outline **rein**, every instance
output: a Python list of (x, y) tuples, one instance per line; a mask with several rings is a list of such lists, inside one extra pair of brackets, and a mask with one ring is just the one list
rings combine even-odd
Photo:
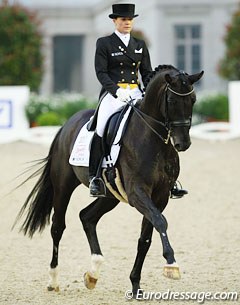
[[(177, 121), (172, 122), (168, 122), (168, 120), (164, 123), (158, 120), (157, 120), (143, 112), (135, 106), (134, 107), (133, 100), (135, 99), (131, 99), (127, 104), (131, 107), (138, 116), (152, 131), (153, 132), (167, 145), (170, 139), (171, 129), (166, 125), (179, 127), (182, 126), (188, 126), (191, 124), (191, 120)], [(158, 124), (165, 128), (165, 130), (167, 133), (167, 137), (165, 138), (148, 123), (146, 119)], [(180, 93), (175, 91), (171, 88), (169, 84), (167, 84), (165, 89), (165, 93), (168, 90), (173, 93), (179, 96), (187, 96), (193, 93), (194, 89), (186, 93)]]
[[(130, 105), (134, 111), (143, 121), (162, 141), (166, 144), (168, 144), (170, 137), (170, 129), (162, 122), (157, 120), (143, 112), (133, 105), (132, 100), (129, 103), (128, 101), (128, 105)], [(167, 137), (166, 139), (159, 134), (146, 120), (145, 118), (149, 119), (149, 120), (158, 124), (164, 127), (167, 133)]]

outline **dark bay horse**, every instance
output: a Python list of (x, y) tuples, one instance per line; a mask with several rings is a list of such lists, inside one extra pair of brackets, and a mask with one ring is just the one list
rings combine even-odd
[[(163, 249), (163, 255), (166, 260), (166, 264), (164, 268), (164, 275), (170, 278), (179, 279), (180, 273), (167, 234), (167, 222), (162, 213), (168, 202), (170, 192), (179, 174), (179, 161), (178, 152), (187, 150), (191, 143), (189, 133), (191, 125), (192, 110), (196, 97), (192, 85), (202, 77), (203, 71), (197, 74), (189, 75), (169, 65), (163, 65), (156, 68), (152, 74), (148, 83), (145, 96), (138, 107), (133, 106), (134, 111), (122, 141), (121, 153), (116, 164), (130, 205), (136, 208), (143, 216), (140, 238), (138, 242), (137, 255), (130, 276), (134, 296), (140, 287), (141, 272), (145, 257), (151, 244), (152, 233), (154, 228), (159, 232)], [(71, 195), (76, 187), (81, 184), (88, 186), (89, 180), (87, 167), (77, 167), (69, 165), (69, 157), (75, 140), (80, 130), (93, 114), (93, 110), (85, 110), (77, 113), (67, 121), (54, 138), (47, 157), (41, 160), (43, 164), (42, 168), (33, 174), (30, 178), (41, 171), (40, 177), (25, 202), (16, 220), (20, 218), (27, 207), (28, 212), (25, 220), (21, 227), (22, 231), (32, 237), (36, 231), (42, 231), (49, 222), (52, 209), (53, 209), (51, 232), (53, 243), (53, 251), (50, 266), (50, 281), (47, 289), (57, 291), (59, 288), (57, 272), (59, 243), (65, 228), (65, 215)], [(86, 286), (90, 289), (95, 288), (103, 258), (96, 232), (96, 225), (103, 215), (118, 205), (119, 200), (108, 192), (107, 197), (98, 198), (81, 211), (79, 215), (88, 240), (92, 256), (92, 267), (84, 276)]]

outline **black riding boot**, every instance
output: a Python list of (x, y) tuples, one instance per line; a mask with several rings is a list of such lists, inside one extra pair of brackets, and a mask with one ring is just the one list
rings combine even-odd
[(101, 166), (100, 163), (102, 160), (103, 155), (102, 142), (102, 138), (95, 133), (94, 133), (92, 141), (90, 150), (89, 171), (89, 183), (90, 195), (94, 197), (103, 196), (105, 196), (104, 185), (102, 180), (98, 172), (99, 167)]
[(182, 188), (181, 184), (178, 182), (179, 183), (175, 182), (174, 186), (171, 190), (171, 192), (170, 197), (175, 199), (180, 198), (181, 198), (185, 195), (188, 194), (188, 191), (183, 189)]

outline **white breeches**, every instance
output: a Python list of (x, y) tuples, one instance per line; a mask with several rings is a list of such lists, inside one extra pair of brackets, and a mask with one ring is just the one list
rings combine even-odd
[[(103, 136), (105, 126), (108, 119), (112, 114), (118, 110), (127, 103), (119, 101), (118, 99), (113, 97), (109, 92), (102, 100), (100, 106), (99, 106), (97, 122), (96, 130), (97, 134), (101, 137)], [(133, 104), (135, 104), (137, 100), (142, 98), (142, 93), (139, 88), (134, 88), (136, 89), (126, 89), (124, 90), (128, 90), (130, 95), (132, 99), (135, 99)]]

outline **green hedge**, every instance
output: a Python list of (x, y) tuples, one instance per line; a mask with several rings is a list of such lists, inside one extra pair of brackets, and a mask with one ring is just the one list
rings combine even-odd
[(51, 96), (46, 97), (34, 94), (31, 94), (29, 101), (25, 109), (26, 115), (28, 119), (30, 126), (60, 125), (64, 124), (72, 115), (81, 110), (86, 109), (92, 109), (96, 108), (97, 101), (92, 101), (88, 100), (83, 96), (79, 94), (72, 94), (63, 93), (59, 94), (55, 94)]
[[(95, 109), (97, 104), (97, 100), (93, 101), (88, 99), (80, 94), (72, 94), (64, 93), (56, 94), (46, 97), (32, 93), (25, 109), (30, 126), (62, 125), (74, 114), (80, 110), (87, 109)], [(216, 94), (214, 95), (208, 95), (199, 99), (194, 106), (193, 111), (193, 118), (196, 123), (207, 121), (228, 121), (229, 119), (228, 99), (227, 95), (221, 94)]]
[(49, 112), (40, 114), (36, 119), (36, 125), (39, 126), (57, 126), (62, 125), (63, 121), (62, 117), (57, 113), (52, 111)]
[(193, 110), (193, 114), (199, 117), (199, 121), (227, 121), (229, 120), (229, 116), (228, 99), (227, 95), (221, 94), (217, 94), (213, 95), (209, 95), (204, 97), (197, 101), (197, 102), (194, 106)]

